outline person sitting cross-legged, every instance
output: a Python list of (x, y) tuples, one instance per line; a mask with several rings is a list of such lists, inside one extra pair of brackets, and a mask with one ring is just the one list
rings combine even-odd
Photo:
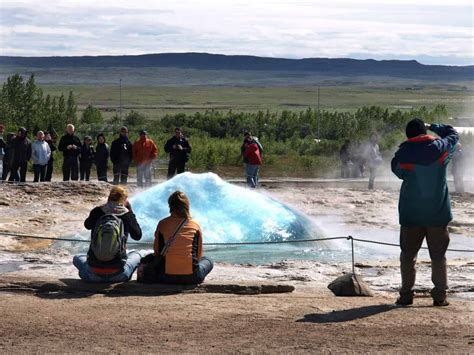
[[(186, 284), (190, 285), (202, 283), (207, 275), (213, 270), (213, 260), (203, 256), (202, 235), (201, 229), (198, 223), (192, 219), (189, 211), (190, 205), (188, 197), (182, 192), (176, 191), (170, 195), (168, 201), (170, 212), (170, 216), (163, 219), (159, 222), (155, 232), (154, 249), (154, 254), (149, 255), (143, 259), (143, 269), (148, 269), (143, 274), (143, 282), (152, 283), (154, 282), (172, 284)], [(138, 274), (138, 281), (141, 281), (141, 263)]]
[(133, 239), (139, 241), (142, 236), (142, 232), (128, 200), (128, 192), (123, 186), (114, 186), (111, 190), (106, 204), (94, 208), (84, 223), (85, 228), (91, 231), (91, 242), (87, 255), (78, 255), (74, 256), (73, 261), (74, 266), (79, 270), (79, 275), (82, 280), (93, 283), (110, 282), (110, 283), (123, 282), (130, 280), (140, 261), (141, 257), (140, 253), (136, 251), (126, 252), (128, 235)]

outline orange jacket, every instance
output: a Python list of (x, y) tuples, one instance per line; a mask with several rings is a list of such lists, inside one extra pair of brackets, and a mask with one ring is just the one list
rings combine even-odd
[(158, 155), (158, 150), (156, 144), (151, 139), (147, 138), (142, 139), (140, 138), (134, 142), (132, 150), (133, 154), (133, 159), (136, 164), (144, 164), (149, 163), (156, 159)]
[[(199, 224), (191, 219), (189, 219), (183, 226), (171, 245), (164, 259), (165, 269), (165, 274), (170, 275), (192, 275), (199, 262), (202, 257), (202, 233)], [(183, 218), (172, 215), (160, 221), (155, 231), (154, 250), (155, 257), (160, 255), (163, 248), (167, 241), (174, 233), (181, 222)]]

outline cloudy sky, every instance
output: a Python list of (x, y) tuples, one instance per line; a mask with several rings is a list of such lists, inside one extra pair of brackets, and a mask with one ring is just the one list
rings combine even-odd
[(202, 0), (198, 1), (182, 0), (53, 0), (0, 0), (0, 55), (39, 56), (51, 56), (136, 54), (170, 52), (202, 52), (296, 58), (319, 57), (341, 57), (387, 59), (414, 59), (427, 64), (450, 64), (457, 65), (474, 64), (473, 43), (473, 6), (471, 0), (430, 1), (394, 0), (333, 0), (329, 1), (317, 0)]

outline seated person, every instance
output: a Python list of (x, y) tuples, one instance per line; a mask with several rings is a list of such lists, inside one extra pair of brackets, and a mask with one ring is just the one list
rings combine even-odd
[(135, 240), (140, 240), (142, 235), (141, 229), (132, 210), (131, 206), (128, 200), (128, 192), (123, 186), (114, 186), (111, 190), (106, 204), (94, 208), (84, 223), (85, 228), (91, 231), (91, 243), (87, 255), (74, 255), (73, 264), (79, 271), (79, 275), (82, 280), (93, 283), (108, 282), (112, 283), (129, 281), (139, 263), (142, 256), (136, 251), (126, 252), (126, 245), (129, 234)]
[(156, 270), (157, 274), (156, 279), (157, 282), (173, 284), (199, 284), (203, 282), (206, 276), (210, 273), (213, 268), (213, 263), (211, 259), (202, 256), (203, 251), (202, 244), (202, 233), (199, 224), (191, 218), (189, 210), (191, 205), (188, 198), (183, 192), (177, 191), (170, 195), (168, 202), (171, 215), (159, 222), (155, 232), (154, 249), (155, 260), (162, 255), (163, 249), (167, 249), (166, 255), (162, 256)]

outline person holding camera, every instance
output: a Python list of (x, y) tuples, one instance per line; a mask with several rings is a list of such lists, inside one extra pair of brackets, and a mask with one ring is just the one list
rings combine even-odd
[[(407, 140), (401, 144), (391, 163), (391, 167), (394, 174), (403, 180), (400, 192), (399, 206), (400, 240), (401, 253), (400, 258), (402, 284), (396, 304), (405, 306), (413, 303), (416, 272), (415, 266), (418, 252), (425, 237), (428, 247), (431, 260), (432, 278), (434, 288), (430, 291), (434, 306), (447, 306), (446, 291), (448, 287), (447, 278), (446, 252), (450, 241), (448, 228), (448, 224), (452, 219), (451, 204), (447, 181), (447, 166), (455, 151), (459, 137), (456, 131), (452, 126), (440, 124), (425, 124), (423, 120), (416, 118), (407, 123), (406, 130)], [(426, 134), (428, 129), (435, 133), (441, 138)]]
[(184, 136), (181, 129), (177, 126), (175, 129), (175, 135), (169, 139), (166, 143), (164, 147), (165, 152), (169, 153), (170, 160), (169, 161), (168, 168), (167, 179), (171, 179), (175, 174), (175, 173), (179, 174), (185, 172), (185, 165), (189, 158), (192, 148), (188, 140)]
[(58, 147), (59, 151), (63, 152), (63, 157), (64, 157), (62, 169), (63, 173), (63, 181), (67, 181), (71, 180), (76, 181), (79, 179), (79, 164), (78, 159), (81, 152), (81, 142), (79, 138), (75, 135), (75, 128), (73, 124), (68, 124), (66, 128), (67, 133), (61, 137)]

